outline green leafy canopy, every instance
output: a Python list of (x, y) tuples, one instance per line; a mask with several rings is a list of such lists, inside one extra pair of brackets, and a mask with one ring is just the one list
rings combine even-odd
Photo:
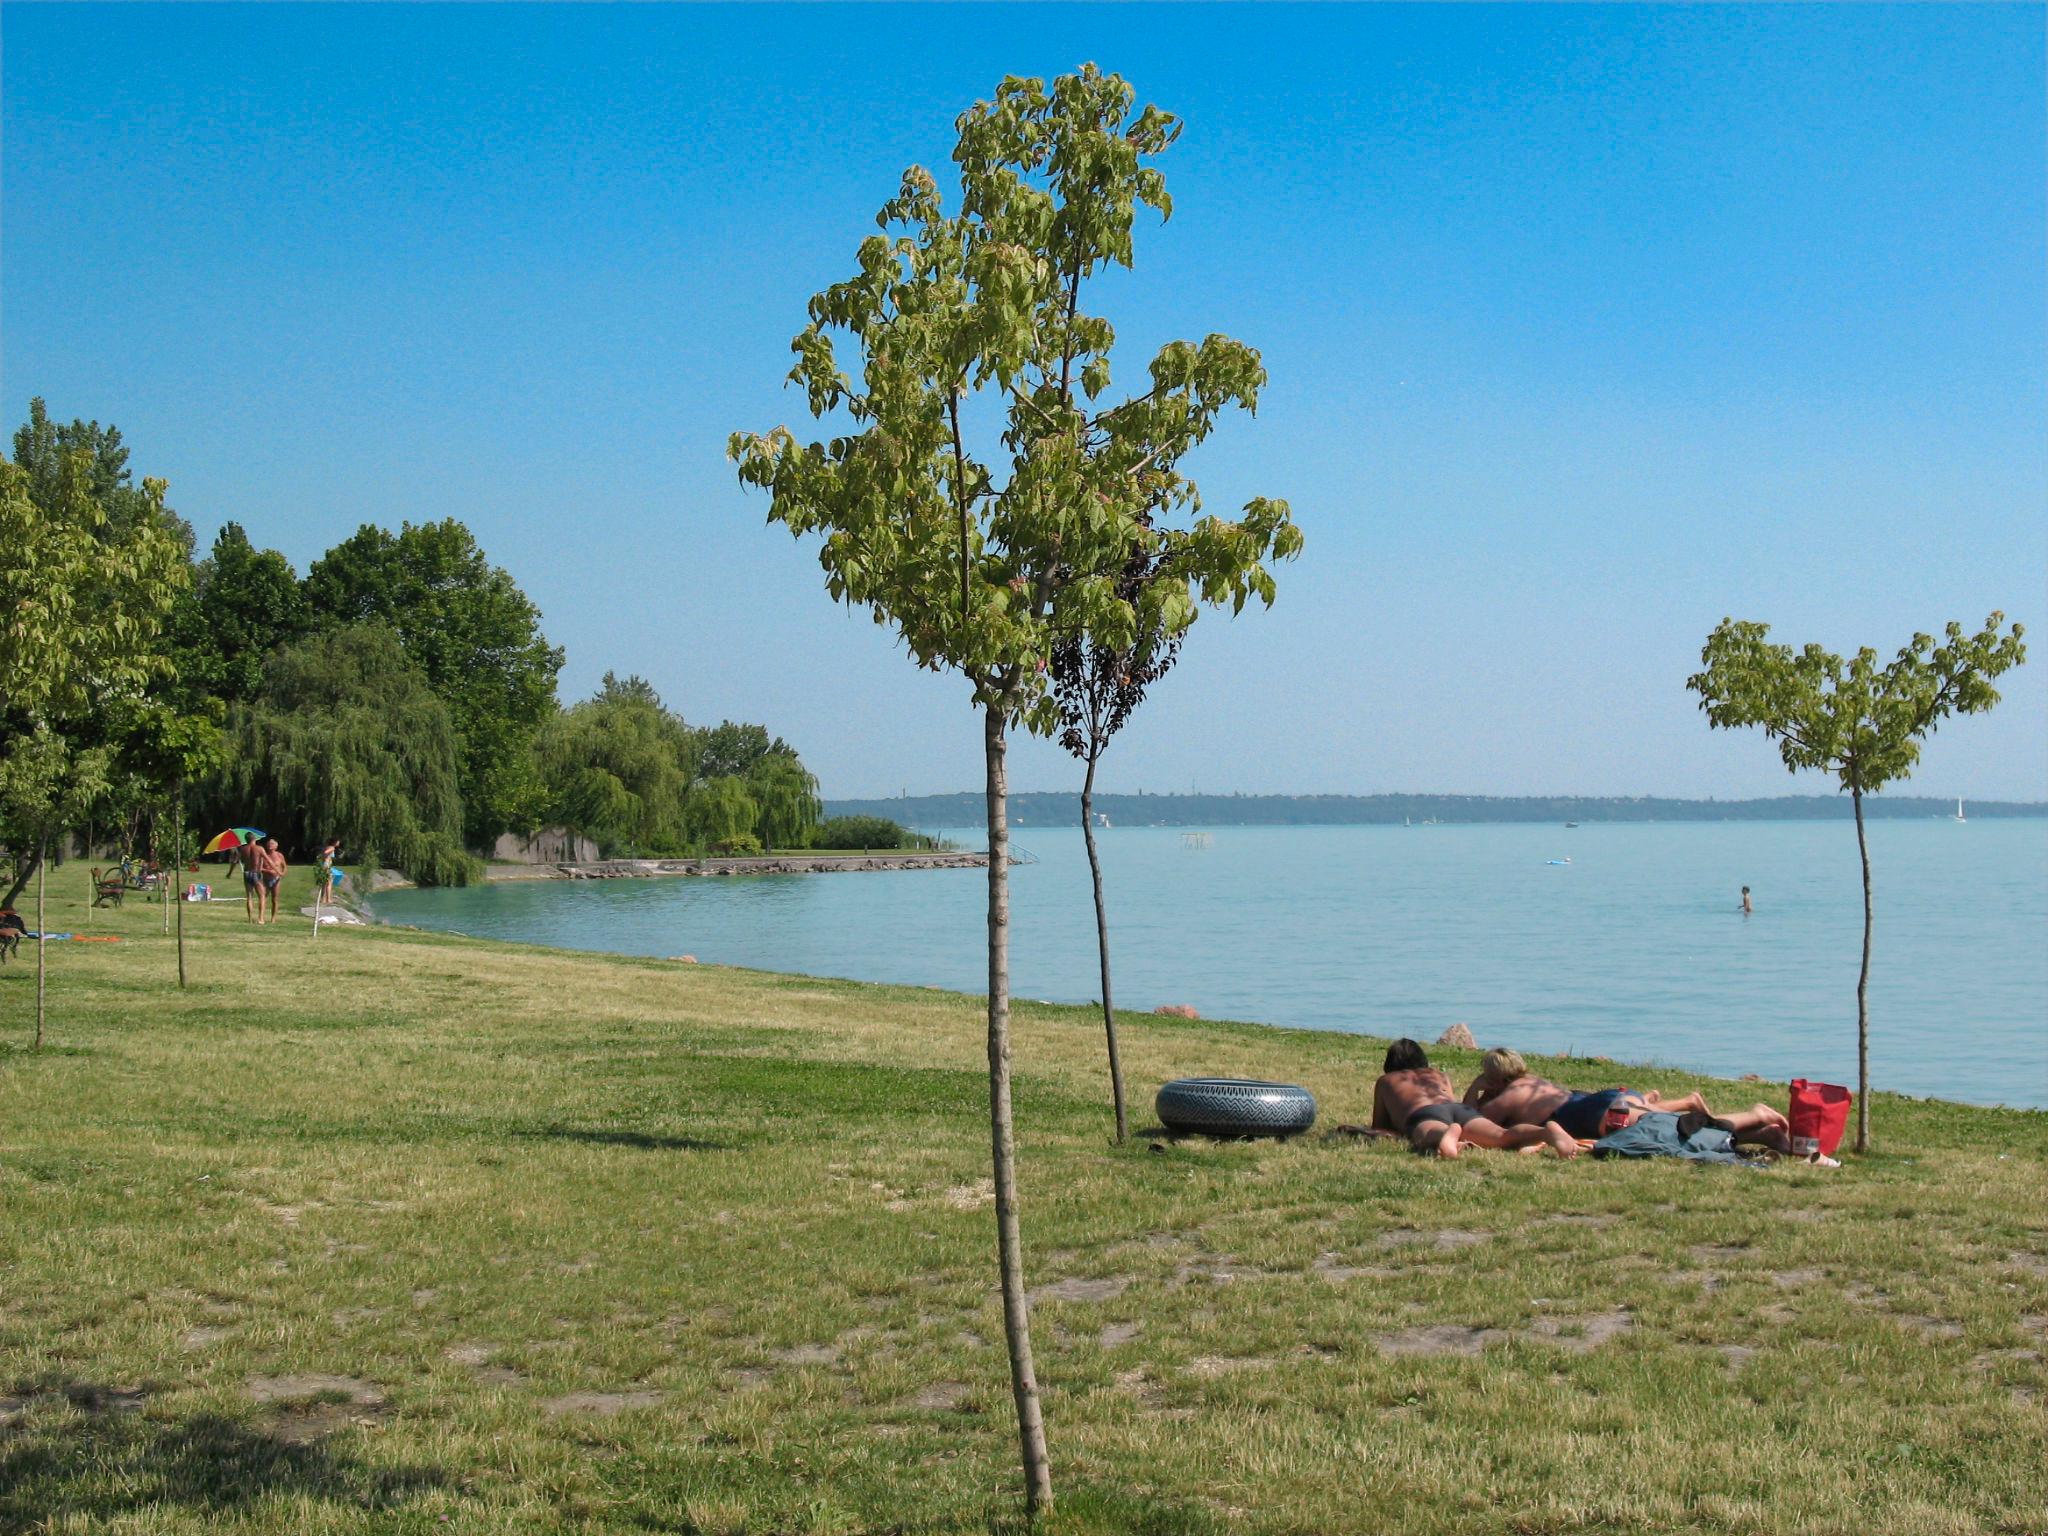
[[(1194, 622), (1199, 604), (1271, 603), (1275, 586), (1265, 562), (1295, 556), (1303, 542), (1284, 501), (1254, 498), (1234, 520), (1202, 514), (1198, 487), (1178, 467), (1232, 406), (1254, 411), (1266, 375), (1256, 350), (1223, 335), (1165, 345), (1150, 363), (1148, 388), (1108, 407), (1114, 328), (1080, 306), (1085, 282), (1113, 266), (1131, 267), (1138, 209), (1169, 216), (1172, 204), (1154, 160), (1178, 138), (1180, 120), (1150, 105), (1138, 110), (1128, 84), (1090, 65), (1051, 84), (1013, 76), (957, 121), (958, 207), (948, 213), (932, 174), (912, 166), (858, 253), (858, 273), (814, 297), (792, 372), (814, 417), (842, 417), (851, 430), (825, 441), (802, 442), (787, 428), (735, 434), (729, 447), (743, 481), (771, 493), (770, 518), (799, 536), (820, 533), (828, 591), (896, 628), (920, 666), (962, 670), (983, 705), (1044, 735), (1059, 725), (1043, 671), (1056, 644), (1078, 635), (1122, 650), (1141, 632), (1179, 636)], [(1116, 580), (1135, 550), (1157, 555), (1173, 576), (1128, 593)], [(1000, 416), (996, 442), (971, 442), (970, 421)], [(858, 377), (841, 370), (835, 337), (845, 337), (860, 356)]]
[(1921, 739), (1948, 715), (1981, 713), (1999, 702), (1992, 680), (2025, 660), (2022, 625), (2003, 630), (2004, 615), (1994, 611), (1974, 636), (1952, 621), (1941, 640), (1919, 633), (1886, 665), (1870, 647), (1846, 659), (1811, 643), (1801, 649), (1769, 642), (1767, 624), (1726, 618), (1711, 634), (1702, 653), (1703, 669), (1687, 682), (1716, 728), (1760, 727), (1776, 743), (1788, 771), (1821, 770), (1835, 773), (1843, 789), (1868, 794), (1909, 775), (1921, 756)]

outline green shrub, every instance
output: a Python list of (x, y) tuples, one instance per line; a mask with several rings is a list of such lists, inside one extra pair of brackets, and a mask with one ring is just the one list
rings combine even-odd
[(817, 826), (811, 838), (811, 846), (821, 849), (842, 850), (898, 849), (919, 846), (921, 839), (891, 819), (875, 816), (847, 816), (827, 819)]

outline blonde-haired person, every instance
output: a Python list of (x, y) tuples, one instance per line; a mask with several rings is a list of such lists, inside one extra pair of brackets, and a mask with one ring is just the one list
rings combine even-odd
[(1531, 1072), (1520, 1053), (1498, 1047), (1483, 1053), (1480, 1073), (1467, 1088), (1462, 1102), (1498, 1125), (1556, 1125), (1577, 1140), (1597, 1140), (1608, 1130), (1611, 1113), (1623, 1126), (1650, 1112), (1672, 1113), (1692, 1121), (1691, 1129), (1710, 1124), (1743, 1142), (1754, 1142), (1780, 1152), (1790, 1151), (1789, 1123), (1783, 1114), (1759, 1102), (1746, 1111), (1717, 1115), (1698, 1092), (1669, 1100), (1654, 1090), (1638, 1093), (1624, 1087), (1587, 1091), (1572, 1091)]

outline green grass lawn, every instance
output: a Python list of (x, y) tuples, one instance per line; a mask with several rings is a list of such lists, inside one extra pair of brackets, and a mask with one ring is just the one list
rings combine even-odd
[[(0, 976), (0, 1532), (953, 1532), (1019, 1527), (1015, 1444), (993, 1271), (980, 1013), (969, 997), (373, 930), (249, 929), (238, 903), (188, 911), (191, 986), (181, 993), (158, 908), (94, 914), (122, 943), (53, 945), (49, 1044), (32, 1054), (33, 956)], [(1111, 1146), (1098, 1020), (1087, 1011), (1024, 1005), (1016, 1029), (1024, 1224), (1062, 1532), (2039, 1532), (2047, 1528), (2048, 1116), (1882, 1098), (1874, 1120), (1884, 1152), (1836, 1172), (1573, 1163), (1478, 1153), (1455, 1165), (1317, 1135), (1288, 1144)], [(1311, 1085), (1329, 1122), (1365, 1118), (1379, 1045), (1352, 1037), (1131, 1017), (1124, 1049), (1141, 1112), (1160, 1080), (1197, 1071), (1275, 1076)], [(1630, 1069), (1627, 1081), (1743, 1102), (1784, 1090)], [(1548, 1061), (1538, 1068), (1588, 1086), (1615, 1078), (1611, 1065)], [(75, 891), (50, 926), (83, 923)]]

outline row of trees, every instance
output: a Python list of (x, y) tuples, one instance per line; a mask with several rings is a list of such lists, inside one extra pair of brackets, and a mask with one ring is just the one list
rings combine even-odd
[[(1170, 667), (1201, 606), (1274, 601), (1273, 562), (1295, 556), (1303, 542), (1285, 503), (1257, 497), (1231, 519), (1201, 514), (1197, 488), (1179, 466), (1230, 409), (1253, 410), (1266, 377), (1257, 352), (1225, 336), (1169, 344), (1152, 358), (1144, 388), (1108, 405), (1114, 329), (1081, 303), (1094, 278), (1131, 263), (1138, 212), (1171, 213), (1157, 159), (1182, 125), (1091, 65), (1051, 82), (1011, 77), (957, 120), (958, 197), (949, 208), (934, 175), (913, 165), (857, 250), (856, 274), (814, 296), (789, 377), (836, 435), (805, 440), (786, 427), (734, 434), (729, 448), (743, 482), (770, 494), (769, 518), (798, 536), (817, 535), (828, 595), (864, 607), (896, 631), (919, 667), (958, 672), (981, 719), (989, 842), (987, 1050), (997, 1256), (1027, 1508), (1049, 1507), (1052, 1484), (1024, 1283), (1010, 1078), (1006, 746), (1013, 729), (1054, 736), (1084, 764), (1081, 810), (1093, 870), (1103, 1008), (1117, 1137), (1127, 1130), (1113, 1007), (1105, 897), (1090, 815), (1097, 767), (1112, 738)], [(1918, 636), (1886, 667), (1868, 649), (1851, 658), (1767, 644), (1763, 625), (1726, 623), (1711, 636), (1693, 686), (1714, 726), (1764, 728), (1791, 769), (1831, 769), (1853, 800), (1860, 840), (1864, 796), (1911, 772), (1922, 738), (1950, 714), (1980, 712), (1998, 700), (1991, 681), (2025, 657), (2019, 630), (1994, 613), (1977, 635)], [(1859, 981), (1860, 1148), (1868, 1144), (1867, 1007), (1871, 883), (1866, 850), (1864, 971)]]
[(361, 859), (391, 864), (424, 883), (463, 882), (498, 836), (555, 824), (594, 839), (606, 853), (664, 854), (802, 843), (818, 820), (817, 787), (791, 746), (754, 724), (689, 727), (641, 679), (607, 677), (597, 697), (562, 709), (555, 692), (564, 653), (542, 634), (539, 610), (456, 519), (389, 530), (367, 524), (300, 574), (230, 521), (196, 561), (192, 530), (167, 504), (162, 480), (133, 481), (120, 431), (91, 421), (56, 422), (36, 399), (5, 463), (0, 556), (0, 839), (16, 856), (4, 900), (15, 902), (53, 844), (70, 832), (174, 854), (175, 831), (254, 822), (300, 848), (339, 835)]

